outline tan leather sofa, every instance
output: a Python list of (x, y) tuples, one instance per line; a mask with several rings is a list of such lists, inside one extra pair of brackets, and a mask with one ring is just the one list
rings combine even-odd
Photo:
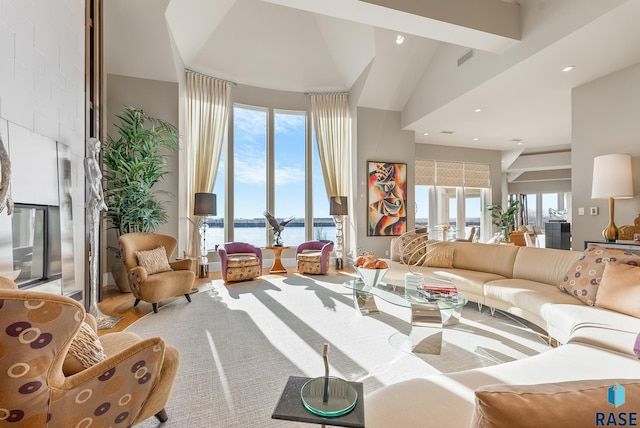
[[(411, 427), (486, 427), (595, 426), (595, 412), (617, 410), (607, 402), (608, 389), (622, 383), (627, 390), (627, 401), (618, 411), (636, 411), (640, 406), (640, 396), (629, 396), (640, 387), (640, 363), (633, 349), (640, 347), (640, 319), (614, 311), (586, 305), (576, 298), (559, 290), (556, 286), (583, 252), (515, 246), (454, 242), (455, 250), (451, 268), (421, 267), (415, 270), (426, 275), (450, 279), (472, 301), (519, 316), (541, 327), (560, 342), (560, 346), (538, 355), (499, 365), (460, 372), (413, 379), (386, 386), (365, 396), (365, 415), (368, 428), (396, 426)], [(410, 267), (399, 262), (396, 245), (392, 244), (392, 260), (385, 282), (403, 281)]]

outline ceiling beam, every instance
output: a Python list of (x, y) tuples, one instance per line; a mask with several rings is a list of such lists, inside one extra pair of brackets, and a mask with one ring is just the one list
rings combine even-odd
[(501, 53), (519, 42), (521, 33), (520, 20), (520, 6), (515, 3), (509, 3), (499, 0), (397, 0), (263, 0), (263, 1), (378, 27), (409, 34), (495, 53)]

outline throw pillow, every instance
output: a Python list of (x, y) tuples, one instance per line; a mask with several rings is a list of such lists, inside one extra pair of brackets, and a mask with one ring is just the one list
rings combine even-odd
[(68, 352), (63, 363), (63, 372), (66, 376), (70, 376), (94, 365), (106, 359), (103, 347), (96, 333), (90, 325), (83, 321), (79, 330), (73, 339)]
[(582, 256), (570, 267), (565, 275), (563, 280), (558, 286), (559, 289), (572, 295), (587, 304), (593, 306), (595, 305), (597, 290), (601, 279), (605, 264), (608, 261), (618, 263), (623, 263), (636, 266), (640, 266), (640, 256), (617, 249), (608, 248), (598, 245), (591, 245), (584, 251)]
[(396, 242), (401, 262), (405, 264), (414, 265), (422, 259), (426, 251), (425, 244), (428, 240), (428, 234), (422, 234), (408, 233), (399, 237)]
[(426, 246), (426, 253), (423, 262), (423, 266), (445, 268), (453, 268), (453, 259), (455, 248), (453, 244), (443, 241), (427, 241)]
[(624, 264), (616, 264), (611, 262), (607, 262), (604, 269), (596, 297), (596, 301), (595, 306), (600, 307), (640, 318), (640, 267)]
[(638, 334), (634, 346), (634, 353), (636, 356), (636, 357), (640, 359), (640, 334)]
[(146, 251), (136, 251), (136, 255), (138, 259), (138, 264), (146, 270), (149, 275), (173, 270), (169, 264), (165, 248), (163, 245), (155, 249)]
[[(618, 412), (636, 412), (640, 405), (640, 381), (631, 379), (603, 379), (593, 380), (570, 381), (550, 384), (528, 385), (489, 385), (475, 390), (476, 404), (471, 427), (478, 428), (528, 428), (575, 427), (598, 426), (598, 419), (605, 425), (611, 408)], [(626, 401), (617, 408), (607, 403), (609, 392), (620, 389), (624, 387)]]

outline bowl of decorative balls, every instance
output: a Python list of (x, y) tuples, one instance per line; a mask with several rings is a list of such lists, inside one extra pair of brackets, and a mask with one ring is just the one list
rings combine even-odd
[(380, 283), (388, 270), (388, 265), (386, 261), (378, 259), (370, 252), (356, 258), (355, 269), (361, 279), (367, 287), (374, 287)]

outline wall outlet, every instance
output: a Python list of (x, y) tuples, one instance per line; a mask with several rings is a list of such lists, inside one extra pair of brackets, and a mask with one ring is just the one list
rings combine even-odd
[(578, 208), (578, 215), (584, 215), (585, 213), (585, 211), (583, 207), (579, 207), (581, 208)]
[(389, 250), (387, 249), (385, 249), (385, 256), (389, 256)]

